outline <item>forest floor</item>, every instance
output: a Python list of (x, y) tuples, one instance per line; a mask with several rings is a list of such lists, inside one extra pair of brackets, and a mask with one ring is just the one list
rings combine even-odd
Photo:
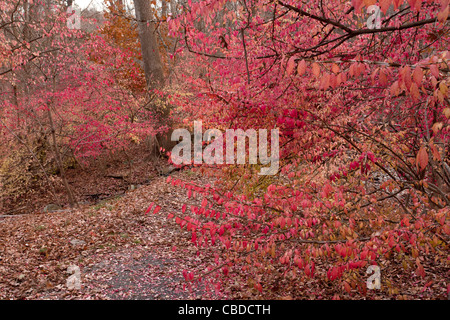
[[(264, 286), (269, 289), (261, 294), (245, 282), (245, 274), (233, 274), (219, 290), (205, 282), (188, 288), (181, 271), (188, 270), (197, 275), (205, 272), (208, 266), (214, 265), (214, 249), (205, 249), (200, 253), (190, 240), (190, 233), (182, 229), (172, 220), (166, 219), (169, 213), (180, 212), (182, 204), (188, 202), (186, 191), (166, 183), (167, 177), (157, 173), (162, 171), (143, 157), (135, 157), (133, 171), (127, 171), (127, 165), (109, 165), (102, 171), (94, 167), (90, 170), (69, 171), (70, 182), (82, 204), (79, 209), (67, 209), (46, 213), (41, 209), (0, 218), (0, 299), (244, 299), (331, 299), (337, 294), (346, 299), (447, 299), (445, 279), (450, 275), (450, 271), (437, 261), (424, 261), (424, 266), (429, 276), (425, 279), (413, 278), (392, 260), (381, 261), (385, 268), (391, 270), (390, 274), (382, 274), (393, 286), (386, 292), (370, 292), (364, 297), (355, 290), (351, 295), (345, 294), (338, 284), (334, 285), (315, 279), (305, 282), (291, 281), (279, 275), (268, 280)], [(81, 274), (81, 290), (68, 290), (66, 282), (70, 274), (66, 271), (70, 265), (79, 266)], [(204, 184), (206, 178), (188, 170), (170, 173), (172, 177)], [(158, 214), (144, 214), (152, 201), (162, 207)], [(158, 166), (163, 167), (163, 162), (159, 162)], [(37, 208), (42, 208), (43, 202)]]
[[(166, 176), (153, 178), (152, 183), (128, 192), (123, 196), (99, 202), (95, 205), (85, 205), (80, 208), (49, 213), (37, 213), (0, 219), (0, 299), (205, 299), (224, 298), (224, 294), (208, 291), (204, 288), (183, 288), (185, 282), (180, 270), (188, 269), (200, 272), (206, 269), (207, 259), (196, 257), (196, 248), (192, 245), (187, 231), (182, 230), (174, 222), (167, 219), (167, 213), (179, 210), (182, 199), (187, 197), (185, 192), (178, 191), (166, 183)], [(71, 275), (66, 272), (69, 265), (77, 265), (81, 271), (81, 290), (67, 290), (66, 279)], [(158, 215), (144, 214), (151, 202), (157, 203), (163, 208)], [(175, 173), (175, 175), (185, 175), (190, 173)]]

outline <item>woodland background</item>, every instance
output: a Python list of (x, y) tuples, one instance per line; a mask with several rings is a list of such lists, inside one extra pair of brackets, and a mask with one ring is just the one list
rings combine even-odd
[[(450, 199), (449, 0), (335, 0), (325, 1), (261, 0), (135, 1), (104, 0), (103, 10), (83, 9), (80, 29), (68, 27), (70, 0), (0, 0), (0, 298), (25, 299), (54, 298), (135, 298), (168, 299), (187, 298), (344, 299), (447, 299), (450, 289)], [(170, 163), (170, 131), (182, 127), (192, 130), (193, 121), (202, 120), (204, 129), (280, 129), (280, 172), (274, 176), (258, 176), (261, 165), (193, 165), (177, 167)], [(66, 270), (71, 263), (82, 267), (83, 290), (74, 292), (65, 288)], [(370, 264), (381, 267), (381, 289), (368, 291), (366, 270)], [(381, 27), (368, 28), (371, 4), (381, 8)], [(125, 277), (134, 285), (125, 288)]]

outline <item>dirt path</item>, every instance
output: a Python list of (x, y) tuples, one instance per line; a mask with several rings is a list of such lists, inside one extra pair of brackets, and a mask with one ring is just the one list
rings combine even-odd
[[(201, 258), (196, 255), (197, 248), (190, 243), (188, 234), (173, 222), (166, 219), (168, 213), (179, 211), (186, 194), (184, 190), (175, 188), (166, 183), (166, 177), (159, 177), (150, 184), (128, 193), (123, 197), (78, 210), (46, 214), (32, 215), (3, 219), (0, 225), (0, 237), (3, 241), (0, 245), (0, 299), (215, 299), (223, 297), (210, 290), (203, 284), (191, 290), (184, 290), (185, 281), (181, 271), (187, 269), (203, 272), (210, 261), (206, 254)], [(66, 281), (69, 276), (67, 269), (70, 264), (80, 266), (82, 290), (67, 290)], [(144, 213), (152, 201), (161, 206), (161, 211), (155, 215)]]

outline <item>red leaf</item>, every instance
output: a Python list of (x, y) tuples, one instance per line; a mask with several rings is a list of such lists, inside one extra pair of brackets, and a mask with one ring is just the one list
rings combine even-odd
[(414, 71), (412, 75), (414, 82), (418, 85), (416, 86), (420, 86), (422, 82), (423, 76), (423, 71), (421, 67), (417, 66)]
[(442, 159), (440, 154), (435, 144), (431, 142), (430, 143), (429, 145), (434, 158), (438, 161), (441, 161)]
[(152, 208), (154, 204), (153, 201), (145, 212), (145, 214), (148, 214)]
[(418, 170), (423, 171), (426, 167), (429, 161), (428, 154), (424, 146), (422, 146), (419, 151), (416, 158), (416, 165)]
[(344, 288), (347, 293), (350, 293), (351, 292), (351, 288), (348, 282), (345, 281), (344, 284)]
[(411, 95), (413, 99), (413, 101), (419, 101), (421, 96), (420, 95), (419, 89), (416, 83), (414, 81), (411, 85), (410, 90)]
[(382, 12), (383, 12), (385, 15), (387, 11), (392, 2), (392, 0), (380, 0), (380, 4)]
[(286, 71), (287, 75), (291, 75), (293, 70), (294, 70), (295, 64), (295, 58), (293, 55), (288, 61)]
[(312, 65), (312, 70), (313, 74), (317, 77), (319, 77), (320, 73), (320, 68), (319, 63), (318, 65), (315, 61)]
[(225, 276), (229, 275), (228, 274), (228, 269), (226, 266), (222, 268), (222, 270)]
[(305, 60), (301, 60), (303, 61), (300, 61), (298, 65), (297, 70), (298, 75), (303, 75), (306, 71), (306, 64)]
[(432, 74), (436, 79), (439, 78), (440, 75), (438, 67), (434, 64), (430, 66), (430, 70)]
[(420, 275), (421, 277), (425, 277), (425, 271), (423, 266), (419, 263), (418, 262), (418, 266), (416, 270), (416, 274)]

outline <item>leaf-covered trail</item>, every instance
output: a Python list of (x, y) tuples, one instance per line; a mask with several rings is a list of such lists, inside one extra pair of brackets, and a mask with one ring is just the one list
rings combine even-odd
[[(172, 221), (167, 220), (167, 214), (179, 210), (187, 193), (168, 185), (165, 177), (158, 177), (149, 185), (128, 193), (124, 197), (77, 210), (47, 214), (38, 214), (0, 220), (0, 292), (0, 299), (191, 299), (206, 298), (211, 299), (224, 297), (202, 287), (183, 291), (184, 279), (181, 270), (188, 269), (200, 272), (205, 270), (210, 258), (196, 256), (197, 248), (190, 243), (188, 234)], [(71, 263), (80, 266), (82, 287), (80, 291), (68, 291), (65, 281), (70, 275), (65, 271)], [(144, 214), (151, 201), (162, 207), (158, 214)]]

